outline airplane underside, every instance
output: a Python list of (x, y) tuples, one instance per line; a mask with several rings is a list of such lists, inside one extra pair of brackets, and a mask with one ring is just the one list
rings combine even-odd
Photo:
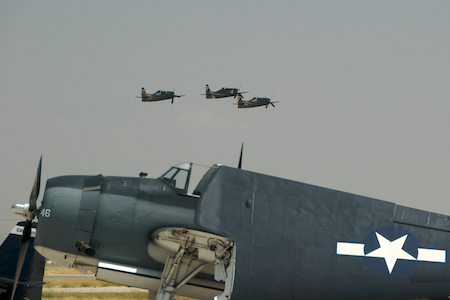
[[(200, 299), (212, 299), (223, 300), (230, 299), (233, 290), (236, 254), (234, 242), (230, 239), (204, 232), (183, 228), (163, 228), (153, 233), (153, 240), (148, 243), (148, 254), (155, 260), (163, 263), (164, 267), (162, 271), (102, 261), (89, 257), (60, 252), (40, 246), (35, 247), (37, 251), (49, 259), (72, 268), (76, 268), (85, 275), (88, 270), (94, 273), (97, 280), (105, 281), (149, 290), (149, 299), (162, 300), (173, 299), (175, 294)], [(215, 281), (199, 278), (193, 278), (201, 272), (213, 275)]]

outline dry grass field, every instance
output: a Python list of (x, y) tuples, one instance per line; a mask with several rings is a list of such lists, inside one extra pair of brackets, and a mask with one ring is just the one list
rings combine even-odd
[[(89, 293), (62, 293), (48, 292), (44, 290), (42, 295), (42, 299), (48, 299), (71, 300), (75, 300), (84, 299), (93, 300), (108, 299), (112, 300), (131, 299), (148, 299), (148, 293)], [(176, 296), (175, 299), (181, 300), (182, 298)]]
[[(99, 292), (101, 293), (66, 293), (51, 291), (55, 288), (91, 288), (124, 287), (119, 285), (92, 279), (44, 279), (44, 281), (49, 283), (43, 286), (42, 299), (76, 300), (82, 299), (93, 300), (108, 299), (112, 300), (133, 299), (148, 299), (148, 292), (137, 292), (115, 293)], [(45, 275), (80, 275), (81, 273), (75, 269), (54, 269), (50, 268), (45, 270)], [(194, 300), (191, 298), (179, 296), (175, 296), (175, 300)]]

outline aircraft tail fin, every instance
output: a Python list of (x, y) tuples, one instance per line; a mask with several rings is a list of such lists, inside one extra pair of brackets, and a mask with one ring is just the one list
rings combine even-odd
[(141, 94), (143, 97), (146, 93), (144, 86), (143, 88), (142, 86)]
[(211, 92), (208, 84), (206, 84), (205, 90), (205, 94), (201, 94), (204, 95), (206, 95), (207, 100), (208, 99), (212, 98)]
[[(34, 242), (35, 230), (37, 223), (32, 223), (32, 234), (30, 240), (30, 244), (28, 248), (26, 256), (15, 294), (13, 299), (28, 299), (33, 300), (41, 299), (43, 280), (45, 263), (45, 259), (38, 253), (34, 250), (33, 246)], [(0, 247), (0, 299), (11, 299), (11, 296), (14, 283), (16, 268), (25, 222), (19, 222), (13, 229)]]

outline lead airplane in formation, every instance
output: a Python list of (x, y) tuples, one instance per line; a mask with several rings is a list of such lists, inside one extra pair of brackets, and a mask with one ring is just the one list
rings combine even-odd
[[(27, 219), (20, 251), (27, 249), (32, 219), (39, 218), (34, 246), (38, 252), (48, 259), (83, 272), (91, 271), (101, 280), (148, 289), (150, 299), (172, 299), (175, 294), (202, 299), (232, 300), (271, 299), (447, 299), (450, 294), (450, 266), (448, 262), (450, 247), (450, 216), (425, 211), (389, 202), (216, 164), (207, 171), (192, 193), (188, 193), (192, 163), (177, 164), (158, 178), (95, 176), (64, 176), (48, 179), (41, 206), (37, 209), (41, 164), (40, 162), (29, 204), (15, 204), (11, 210)], [(18, 273), (25, 257), (19, 255)], [(21, 280), (16, 276), (14, 286)]]
[(275, 107), (274, 103), (278, 103), (280, 101), (273, 102), (272, 103), (271, 98), (263, 97), (253, 97), (252, 99), (248, 100), (243, 100), (243, 96), (240, 94), (238, 94), (238, 100), (236, 104), (238, 105), (238, 108), (249, 108), (256, 107), (265, 106), (266, 110), (269, 105), (272, 105), (275, 109)]

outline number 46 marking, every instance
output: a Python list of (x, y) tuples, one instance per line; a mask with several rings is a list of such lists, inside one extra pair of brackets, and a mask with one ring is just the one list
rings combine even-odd
[(47, 217), (46, 218), (50, 217), (51, 213), (51, 210), (49, 209), (42, 209), (40, 214), (42, 218), (43, 217)]

